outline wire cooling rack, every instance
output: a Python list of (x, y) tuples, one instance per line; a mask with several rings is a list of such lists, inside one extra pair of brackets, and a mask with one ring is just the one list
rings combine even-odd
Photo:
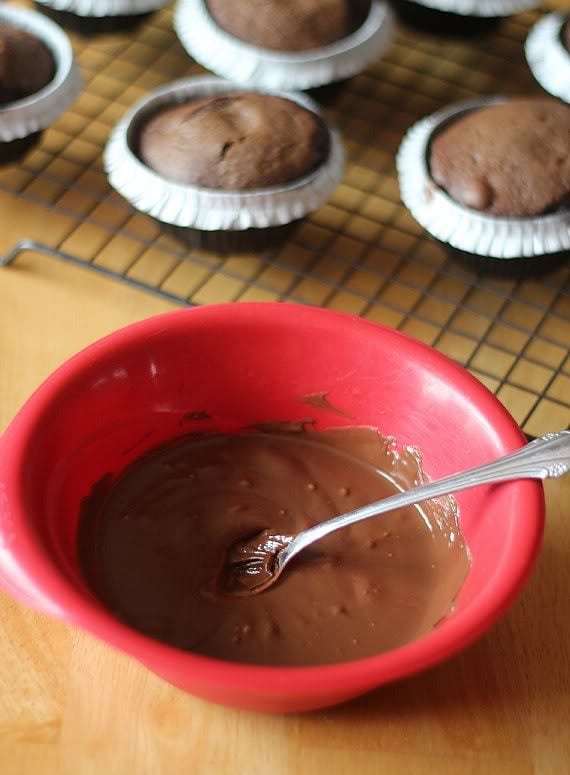
[[(19, 202), (42, 214), (41, 241), (18, 241), (0, 260), (0, 265), (15, 263), (22, 251), (31, 249), (106, 274), (184, 304), (255, 300), (295, 301), (346, 311), (388, 324), (427, 342), (464, 365), (499, 397), (529, 435), (567, 427), (570, 420), (570, 269), (567, 265), (539, 279), (502, 279), (482, 276), (461, 266), (423, 232), (400, 203), (393, 155), (407, 127), (423, 116), (451, 102), (489, 93), (518, 94), (537, 92), (524, 60), (523, 41), (540, 14), (534, 11), (511, 18), (489, 37), (469, 43), (438, 39), (402, 29), (385, 58), (348, 83), (326, 106), (326, 112), (342, 131), (348, 155), (347, 175), (328, 204), (302, 223), (288, 242), (272, 252), (228, 256), (186, 247), (151, 219), (132, 210), (109, 186), (102, 168), (102, 151), (111, 128), (131, 104), (152, 89), (173, 79), (203, 72), (182, 50), (172, 30), (172, 12), (167, 9), (143, 20), (134, 30), (98, 35), (70, 34), (85, 78), (85, 90), (71, 110), (41, 136), (41, 143), (16, 164), (0, 168), (0, 195)], [(23, 216), (21, 234), (29, 237), (34, 231)]]

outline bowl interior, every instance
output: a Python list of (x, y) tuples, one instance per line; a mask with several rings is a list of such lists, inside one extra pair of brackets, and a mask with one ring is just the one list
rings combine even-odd
[[(259, 421), (316, 418), (319, 427), (367, 424), (395, 437), (401, 445), (415, 445), (422, 453), (427, 474), (435, 478), (490, 460), (521, 445), (522, 437), (513, 420), (484, 387), (446, 358), (407, 337), (362, 320), (293, 305), (229, 305), (175, 313), (143, 322), (101, 341), (67, 363), (45, 384), (21, 470), (26, 519), (32, 520), (45, 550), (56, 560), (62, 574), (85, 589), (77, 564), (76, 537), (80, 501), (104, 474), (119, 472), (133, 459), (164, 440), (193, 430), (211, 427), (232, 431)], [(536, 484), (520, 482), (496, 487), (482, 487), (457, 494), (461, 526), (471, 551), (472, 567), (454, 611), (438, 630), (485, 603), (487, 614), (510, 596), (530, 565), (540, 533), (541, 520)], [(331, 402), (351, 415), (354, 420), (302, 403), (304, 395), (326, 391)]]

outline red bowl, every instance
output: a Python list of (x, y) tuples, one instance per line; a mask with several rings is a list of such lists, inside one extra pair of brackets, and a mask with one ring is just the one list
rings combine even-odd
[[(265, 419), (294, 419), (315, 415), (321, 427), (350, 424), (371, 425), (422, 451), (427, 472), (435, 478), (490, 460), (518, 448), (525, 440), (515, 422), (491, 393), (459, 366), (430, 348), (402, 334), (361, 319), (319, 309), (283, 304), (242, 304), (205, 307), (171, 313), (130, 326), (87, 348), (62, 366), (31, 397), (0, 440), (0, 578), (3, 586), (18, 600), (82, 628), (137, 659), (180, 688), (218, 703), (265, 711), (301, 711), (335, 704), (440, 662), (460, 650), (484, 632), (504, 612), (526, 581), (540, 546), (544, 516), (543, 486), (527, 480), (457, 493), (462, 527), (472, 554), (472, 566), (452, 614), (431, 633), (400, 648), (352, 663), (306, 668), (257, 667), (215, 660), (180, 651), (136, 632), (115, 619), (88, 590), (77, 567), (76, 534), (80, 500), (104, 473), (118, 471), (148, 448), (184, 431), (183, 416), (192, 411), (208, 411), (214, 425), (230, 430)], [(332, 403), (349, 411), (355, 421), (302, 405), (300, 396), (326, 390)]]

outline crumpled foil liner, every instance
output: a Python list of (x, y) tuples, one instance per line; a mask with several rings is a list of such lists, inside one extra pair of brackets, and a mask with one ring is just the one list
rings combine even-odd
[[(305, 177), (283, 186), (244, 191), (230, 191), (210, 189), (169, 181), (145, 165), (132, 149), (138, 133), (145, 120), (162, 107), (172, 106), (197, 98), (243, 90), (242, 86), (209, 76), (184, 79), (162, 87), (141, 100), (128, 112), (111, 133), (104, 155), (104, 163), (111, 185), (137, 209), (163, 222), (174, 226), (211, 231), (221, 230), (240, 231), (253, 228), (263, 229), (290, 223), (317, 209), (328, 200), (342, 179), (344, 170), (344, 150), (338, 133), (330, 128), (330, 151), (327, 160), (318, 168)], [(305, 95), (270, 90), (266, 92), (287, 98), (320, 115), (319, 107)]]
[(402, 142), (397, 155), (397, 165), (402, 201), (421, 226), (434, 237), (458, 250), (479, 256), (502, 259), (511, 259), (549, 255), (570, 250), (570, 209), (538, 217), (526, 218), (503, 217), (482, 213), (465, 207), (455, 201), (432, 180), (429, 165), (429, 149), (434, 135), (448, 122), (464, 113), (504, 101), (500, 98), (486, 98), (459, 103), (421, 120), (410, 129)]
[(0, 21), (30, 33), (46, 44), (54, 58), (56, 70), (54, 79), (40, 91), (28, 97), (0, 107), (0, 142), (9, 142), (26, 137), (46, 128), (68, 109), (81, 92), (83, 83), (79, 70), (74, 62), (73, 53), (70, 42), (65, 34), (55, 23), (36, 12), (2, 3), (0, 7)]
[(182, 44), (191, 57), (208, 69), (220, 76), (239, 83), (253, 85), (261, 88), (291, 90), (304, 90), (318, 87), (354, 76), (382, 56), (391, 42), (395, 27), (394, 15), (385, 0), (373, 0), (368, 17), (362, 26), (349, 36), (328, 46), (303, 52), (279, 52), (250, 45), (229, 34), (218, 26), (208, 10), (206, 0), (179, 0), (175, 10), (174, 23), (175, 30)]
[(58, 11), (68, 12), (83, 17), (100, 18), (118, 16), (133, 16), (147, 13), (166, 6), (169, 0), (36, 0), (41, 4)]
[(526, 57), (532, 73), (537, 82), (548, 92), (554, 96), (570, 103), (570, 52), (566, 50), (561, 38), (562, 30), (569, 17), (555, 13), (544, 17), (533, 27), (527, 38), (525, 46)]

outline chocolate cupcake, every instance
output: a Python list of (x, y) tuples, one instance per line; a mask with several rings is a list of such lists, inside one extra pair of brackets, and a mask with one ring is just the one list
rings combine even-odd
[(525, 270), (540, 271), (564, 259), (570, 249), (570, 108), (552, 99), (519, 99), (507, 101), (488, 100), (462, 104), (436, 114), (418, 123), (409, 131), (400, 148), (397, 160), (402, 199), (415, 218), (434, 237), (452, 248), (477, 269), (510, 273)]
[(51, 124), (66, 110), (79, 94), (82, 83), (79, 72), (74, 63), (71, 46), (66, 36), (54, 23), (31, 11), (2, 4), (0, 8), (0, 162), (14, 161), (36, 139), (39, 132)]
[(4, 106), (37, 93), (53, 80), (55, 72), (55, 64), (53, 56), (43, 41), (23, 30), (4, 23), (0, 21), (0, 106)]
[(111, 184), (138, 209), (177, 229), (184, 242), (219, 250), (247, 250), (269, 246), (293, 223), (325, 202), (343, 177), (343, 153), (339, 138), (323, 121), (316, 106), (307, 98), (296, 94), (244, 92), (237, 85), (212, 78), (191, 78), (162, 88), (137, 104), (113, 131), (105, 152), (105, 165)]
[(413, 26), (436, 34), (469, 37), (474, 37), (494, 29), (500, 21), (506, 17), (531, 9), (539, 5), (539, 0), (392, 0), (392, 4), (398, 15), (404, 22)]
[(535, 79), (546, 91), (564, 101), (570, 104), (570, 17), (566, 15), (553, 13), (544, 17), (533, 27), (527, 38), (525, 48), (528, 64)]
[(363, 24), (370, 9), (371, 0), (207, 0), (207, 8), (216, 23), (232, 36), (257, 47), (286, 52), (303, 51), (323, 47), (334, 43), (350, 35)]
[(392, 13), (384, 0), (179, 0), (175, 11), (174, 26), (182, 45), (195, 60), (217, 74), (239, 83), (270, 89), (305, 90), (344, 80), (363, 70), (383, 53), (391, 40), (394, 26)]

